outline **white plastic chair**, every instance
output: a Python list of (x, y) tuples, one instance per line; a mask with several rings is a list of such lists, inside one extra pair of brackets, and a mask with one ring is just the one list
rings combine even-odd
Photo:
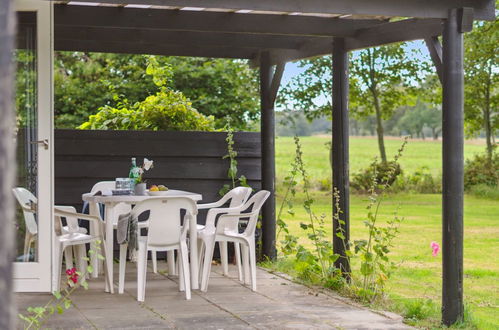
[[(77, 226), (68, 225), (67, 233), (62, 230), (62, 225), (61, 218), (65, 218), (69, 225), (73, 222), (67, 220), (69, 219), (77, 219), (86, 220), (98, 226), (102, 227), (102, 220), (98, 217), (86, 214), (76, 213), (75, 207), (58, 207), (54, 207), (55, 225), (54, 256), (54, 267), (53, 276), (54, 291), (60, 291), (60, 280), (62, 264), (62, 257), (67, 247), (75, 247), (77, 252), (78, 268), (81, 273), (85, 273), (87, 264), (85, 259), (86, 255), (86, 244), (89, 243), (95, 245), (96, 241), (100, 241), (100, 252), (106, 259), (106, 253), (103, 238), (101, 234), (95, 235), (91, 235), (79, 232)], [(105, 268), (106, 282), (109, 283), (108, 273)], [(81, 277), (80, 280), (85, 282), (85, 277)], [(103, 233), (103, 228), (100, 229), (99, 233)]]
[[(171, 251), (178, 250), (180, 262), (179, 263), (179, 287), (181, 291), (185, 290), (187, 300), (191, 299), (190, 280), (189, 261), (187, 245), (187, 233), (189, 229), (189, 218), (197, 215), (197, 207), (195, 203), (192, 199), (184, 197), (166, 198), (159, 197), (146, 200), (136, 205), (131, 212), (131, 217), (137, 217), (144, 212), (149, 211), (148, 224), (148, 232), (146, 236), (139, 236), (138, 245), (139, 245), (137, 271), (137, 301), (144, 301), (145, 296), (147, 261), (147, 251)], [(120, 259), (119, 293), (123, 292), (124, 288), (124, 283), (126, 260)], [(183, 224), (181, 224), (181, 209), (186, 211)], [(121, 247), (126, 249), (127, 244), (122, 244)]]
[(24, 218), (25, 226), (25, 238), (24, 247), (23, 262), (29, 262), (30, 251), (31, 245), (36, 242), (37, 236), (38, 231), (37, 224), (35, 217), (36, 211), (37, 199), (31, 192), (26, 189), (21, 187), (16, 187), (18, 188), (13, 188), (13, 193), (22, 209)]
[[(244, 280), (247, 284), (251, 272), (251, 280), (252, 290), (256, 292), (256, 262), (255, 239), (255, 231), (260, 211), (263, 204), (270, 195), (270, 192), (263, 190), (257, 193), (248, 200), (245, 204), (240, 207), (232, 209), (228, 214), (221, 215), (215, 228), (211, 228), (211, 230), (206, 230), (200, 233), (205, 244), (205, 254), (202, 272), (201, 290), (205, 292), (207, 291), (213, 253), (215, 242), (236, 242), (242, 244), (242, 251), (244, 274)], [(248, 219), (247, 227), (243, 233), (239, 233), (238, 224), (241, 219)], [(249, 213), (241, 213), (245, 211), (249, 211)], [(248, 261), (248, 253), (249, 255), (249, 264)]]
[[(199, 267), (201, 270), (204, 250), (204, 237), (209, 237), (209, 235), (203, 235), (202, 232), (206, 230), (206, 231), (210, 232), (214, 230), (217, 215), (229, 213), (231, 209), (240, 207), (245, 203), (251, 194), (253, 188), (247, 187), (236, 187), (223, 196), (219, 201), (205, 204), (198, 204), (198, 209), (209, 209), (206, 219), (205, 225), (197, 225), (198, 235), (200, 242), (198, 246), (199, 250), (199, 260), (200, 264)], [(228, 245), (226, 241), (220, 241), (219, 246), (220, 256), (223, 269), (223, 273), (226, 277), (228, 274)], [(239, 276), (239, 280), (242, 281), (242, 276), (240, 246), (238, 242), (234, 242), (236, 264), (237, 264)], [(228, 208), (220, 208), (224, 205), (230, 201)]]
[[(21, 187), (13, 188), (13, 193), (22, 209), (26, 228), (24, 250), (24, 255), (23, 262), (29, 262), (30, 249), (31, 245), (36, 242), (38, 228), (37, 227), (37, 223), (35, 217), (37, 205), (37, 198), (31, 192), (26, 189)], [(87, 233), (86, 229), (78, 226), (78, 220), (75, 218), (66, 218), (67, 225), (61, 227), (63, 233), (69, 233), (69, 228), (71, 227), (73, 232), (74, 231), (85, 234)], [(68, 250), (66, 262), (72, 263), (71, 250)]]
[[(113, 228), (116, 229), (119, 215), (124, 214), (130, 212), (131, 208), (131, 204), (120, 203), (114, 207), (114, 216), (111, 220), (113, 224)], [(115, 189), (115, 181), (102, 181), (95, 183), (91, 190), (91, 193), (94, 194), (99, 191), (110, 191)], [(98, 276), (100, 266), (102, 265), (102, 262), (99, 262), (95, 256), (92, 256), (91, 260), (93, 268), (92, 276), (95, 278)], [(94, 204), (89, 204), (89, 213), (95, 216), (100, 216), (102, 213), (101, 206), (98, 202)], [(94, 226), (91, 231), (91, 233), (95, 233), (98, 228)]]

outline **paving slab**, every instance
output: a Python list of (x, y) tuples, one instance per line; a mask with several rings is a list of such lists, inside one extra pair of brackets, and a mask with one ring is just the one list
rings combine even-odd
[[(117, 283), (115, 283), (116, 294), (105, 293), (103, 278), (89, 280), (89, 290), (78, 289), (72, 296), (74, 306), (63, 314), (50, 317), (43, 327), (55, 329), (291, 329), (411, 329), (398, 317), (390, 317), (353, 304), (344, 298), (340, 298), (333, 293), (324, 294), (293, 282), (283, 277), (258, 268), (257, 275), (257, 292), (253, 292), (250, 287), (239, 282), (237, 276), (237, 269), (231, 265), (229, 276), (223, 276), (219, 265), (213, 267), (208, 292), (192, 291), (192, 300), (185, 300), (185, 293), (179, 291), (177, 276), (168, 276), (163, 270), (166, 265), (161, 265), (158, 275), (148, 270), (145, 303), (137, 303), (136, 265), (130, 262), (126, 269), (125, 294), (117, 294)], [(19, 312), (25, 311), (28, 306), (40, 306), (46, 304), (51, 294), (15, 294)], [(118, 273), (116, 264), (114, 274)]]

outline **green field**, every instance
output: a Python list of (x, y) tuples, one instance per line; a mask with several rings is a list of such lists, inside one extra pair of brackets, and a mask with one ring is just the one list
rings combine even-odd
[[(400, 206), (399, 215), (404, 218), (399, 235), (392, 250), (392, 260), (397, 263), (397, 268), (389, 282), (387, 289), (391, 302), (387, 308), (403, 314), (404, 310), (403, 305), (417, 298), (424, 299), (429, 314), (427, 319), (416, 323), (420, 327), (432, 327), (438, 325), (441, 296), (441, 255), (432, 258), (430, 244), (433, 240), (441, 244), (441, 196), (433, 194), (397, 194), (387, 196), (381, 209), (381, 217), (385, 220), (392, 216), (396, 208)], [(471, 312), (473, 323), (480, 329), (499, 329), (499, 264), (496, 256), (499, 249), (499, 203), (494, 200), (465, 195), (465, 210), (464, 293), (467, 309)], [(401, 164), (403, 169), (410, 171), (422, 165), (428, 166), (433, 173), (439, 173), (441, 165), (441, 143), (417, 141), (409, 143)], [(329, 175), (329, 165), (327, 161), (327, 149), (323, 146), (326, 139), (319, 137), (302, 137), (304, 156), (311, 177)], [(352, 138), (350, 146), (352, 172), (367, 165), (377, 151), (374, 139)], [(366, 214), (367, 196), (353, 195), (351, 199), (351, 235), (354, 240), (365, 236), (367, 232), (362, 222)], [(292, 138), (279, 138), (277, 142), (277, 166), (278, 176), (284, 177), (293, 156)], [(300, 205), (303, 196), (298, 194), (295, 204), (296, 215), (292, 217), (288, 215), (284, 217), (295, 235), (302, 237), (302, 243), (308, 244), (299, 226), (300, 221), (306, 221), (306, 213)], [(314, 191), (314, 211), (319, 214), (331, 215), (331, 196), (324, 192)], [(484, 146), (467, 144), (465, 149), (467, 157), (483, 150)], [(401, 141), (387, 140), (388, 153), (394, 153)], [(278, 208), (281, 199), (278, 193)]]
[[(401, 166), (404, 171), (411, 173), (424, 166), (428, 167), (433, 175), (437, 175), (441, 174), (442, 162), (442, 146), (441, 141), (425, 140), (409, 140), (404, 153), (400, 161)], [(329, 152), (325, 144), (330, 138), (323, 136), (310, 136), (300, 138), (304, 151), (304, 159), (311, 177), (318, 179), (326, 178), (330, 177)], [(367, 167), (379, 153), (376, 139), (367, 137), (350, 137), (350, 172), (355, 173), (362, 169)], [(294, 142), (292, 137), (278, 137), (276, 140), (276, 169), (278, 177), (282, 177), (289, 169), (289, 164), (293, 161), (295, 147)], [(403, 138), (386, 138), (385, 143), (387, 155), (389, 159), (393, 157), (403, 142)], [(476, 154), (485, 150), (485, 146), (477, 143), (471, 143), (469, 142), (465, 144), (465, 158), (469, 158)]]

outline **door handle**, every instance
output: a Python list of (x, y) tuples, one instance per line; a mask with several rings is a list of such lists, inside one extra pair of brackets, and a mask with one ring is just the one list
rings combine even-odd
[(43, 145), (43, 146), (46, 151), (49, 147), (49, 140), (47, 139), (42, 139), (44, 140), (34, 141), (30, 142), (30, 144), (36, 144)]

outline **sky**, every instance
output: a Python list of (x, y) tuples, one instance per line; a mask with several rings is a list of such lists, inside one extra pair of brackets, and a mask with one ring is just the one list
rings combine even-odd
[[(298, 62), (291, 62), (286, 64), (285, 70), (281, 82), (281, 87), (287, 86), (286, 85), (291, 82), (293, 78), (303, 72), (304, 68), (298, 68)], [(418, 59), (422, 61), (429, 61), (429, 54), (425, 44), (421, 39), (416, 41), (408, 42), (407, 45), (407, 49), (410, 50), (415, 49), (420, 50), (420, 55), (418, 55)], [(282, 107), (276, 107), (276, 110), (282, 110)], [(322, 102), (326, 102), (325, 98)]]

